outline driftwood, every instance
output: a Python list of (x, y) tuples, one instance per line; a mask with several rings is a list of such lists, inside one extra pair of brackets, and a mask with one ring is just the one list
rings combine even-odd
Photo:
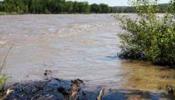
[(105, 90), (103, 87), (99, 93), (98, 98), (97, 96), (97, 100), (102, 100), (104, 94), (104, 90)]

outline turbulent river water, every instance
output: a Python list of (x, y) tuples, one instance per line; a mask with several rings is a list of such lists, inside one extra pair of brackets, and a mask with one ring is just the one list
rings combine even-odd
[(75, 15), (12, 15), (0, 16), (0, 59), (2, 64), (4, 58), (7, 54), (10, 47), (12, 47), (8, 55), (5, 66), (2, 72), (7, 75), (9, 83), (29, 81), (30, 80), (41, 80), (45, 78), (43, 74), (46, 70), (50, 70), (49, 77), (56, 77), (67, 80), (76, 79), (78, 78), (84, 80), (87, 86), (93, 89), (98, 87), (102, 87), (120, 89), (135, 89), (154, 90), (158, 90), (167, 85), (171, 85), (175, 84), (175, 71), (172, 69), (167, 69), (147, 63), (143, 62), (130, 61), (122, 60), (117, 57), (117, 53), (120, 51), (119, 47), (120, 41), (117, 34), (124, 32), (120, 26), (119, 22), (113, 17), (109, 14), (102, 14), (98, 15), (94, 14), (86, 15)]

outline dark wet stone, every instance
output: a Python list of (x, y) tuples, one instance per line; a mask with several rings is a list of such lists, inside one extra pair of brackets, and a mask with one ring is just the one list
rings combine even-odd
[(48, 93), (46, 94), (38, 94), (38, 96), (30, 98), (32, 99), (30, 100), (64, 100), (64, 96), (60, 93)]
[[(17, 83), (7, 88), (14, 91), (12, 92), (3, 99), (8, 100), (65, 100), (63, 99), (71, 97), (71, 90), (73, 85), (76, 84), (77, 88), (79, 89), (80, 87), (80, 83), (72, 83), (75, 82), (79, 82), (79, 80), (75, 81), (77, 80), (71, 81), (61, 80), (53, 78), (53, 79), (43, 81), (35, 82), (21, 83)], [(76, 97), (80, 97), (78, 96), (84, 94), (82, 93), (78, 93)], [(79, 92), (81, 91), (77, 91)]]
[[(83, 88), (83, 81), (78, 79), (76, 80), (71, 81), (55, 79), (51, 79), (49, 80), (40, 81), (36, 82), (20, 83), (18, 83), (13, 85), (8, 88), (8, 89), (12, 90), (9, 94), (4, 96), (4, 100), (95, 100), (100, 96), (99, 94), (102, 89), (103, 88), (98, 89), (94, 91), (85, 91), (81, 88)], [(129, 99), (133, 100), (134, 99), (138, 100), (145, 99), (158, 100), (164, 98), (171, 98), (168, 100), (173, 100), (174, 96), (167, 95), (163, 93), (159, 93), (145, 92), (137, 90), (116, 90), (108, 89), (110, 90), (105, 90), (105, 93), (101, 95), (102, 99), (103, 100), (125, 100)]]

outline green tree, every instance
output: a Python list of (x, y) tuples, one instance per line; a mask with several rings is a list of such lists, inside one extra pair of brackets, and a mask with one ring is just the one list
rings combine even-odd
[(100, 6), (100, 13), (106, 13), (110, 12), (110, 8), (107, 6), (109, 5), (103, 4), (98, 5)]
[(3, 2), (0, 2), (0, 12), (4, 11), (4, 7)]
[(90, 8), (87, 2), (79, 2), (78, 5), (78, 12), (81, 13), (88, 13), (90, 10)]
[(73, 13), (73, 2), (71, 1), (67, 1), (69, 2), (65, 3), (64, 12), (71, 13)]
[[(87, 13), (91, 12), (100, 13), (106, 13), (110, 12), (108, 5), (103, 4), (99, 5), (89, 5), (88, 2), (80, 2), (74, 1), (56, 0), (4, 0), (4, 2), (0, 4), (0, 10), (11, 13), (11, 12), (22, 13)], [(102, 9), (103, 11), (100, 10)]]
[(92, 11), (90, 12), (97, 13), (101, 12), (101, 7), (97, 4), (92, 4), (90, 10)]

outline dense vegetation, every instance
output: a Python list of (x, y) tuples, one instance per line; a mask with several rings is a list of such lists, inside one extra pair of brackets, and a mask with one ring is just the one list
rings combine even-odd
[[(27, 13), (43, 13), (47, 14), (52, 13), (134, 13), (138, 10), (135, 9), (135, 7), (129, 6), (121, 6), (111, 7), (105, 4), (88, 4), (88, 2), (78, 2), (74, 1), (58, 0), (4, 0), (4, 2), (0, 2), (0, 12), (13, 13), (22, 13), (20, 14)], [(166, 12), (165, 8), (167, 8), (168, 4), (161, 4), (157, 6), (159, 8), (158, 12)]]
[(1, 2), (0, 5), (0, 12), (17, 13), (47, 13), (45, 14), (52, 13), (110, 13), (112, 11), (110, 7), (108, 5), (104, 4), (88, 4), (88, 2), (78, 2), (74, 1), (58, 0), (4, 0), (4, 2)]
[(112, 7), (112, 12), (115, 13), (135, 13), (136, 11), (135, 7), (129, 6), (115, 6), (117, 7)]
[[(115, 6), (117, 7), (112, 7), (112, 12), (115, 13), (136, 13), (137, 12), (136, 7), (130, 6)], [(157, 12), (160, 13), (166, 13), (167, 9), (169, 5), (170, 4), (158, 4), (157, 7)]]
[(146, 0), (149, 2), (143, 1), (138, 1), (134, 3), (135, 8), (136, 7), (138, 18), (135, 20), (128, 17), (123, 18), (123, 16), (121, 17), (120, 15), (120, 19), (122, 23), (122, 27), (128, 31), (127, 33), (123, 34), (123, 33), (119, 35), (122, 41), (121, 40), (122, 45), (121, 46), (122, 50), (120, 56), (122, 58), (137, 59), (150, 61), (156, 64), (174, 66), (175, 64), (175, 22), (174, 18), (175, 5), (175, 1), (173, 1), (167, 6), (166, 11), (167, 13), (160, 16), (157, 15), (159, 8), (157, 1), (151, 0)]

